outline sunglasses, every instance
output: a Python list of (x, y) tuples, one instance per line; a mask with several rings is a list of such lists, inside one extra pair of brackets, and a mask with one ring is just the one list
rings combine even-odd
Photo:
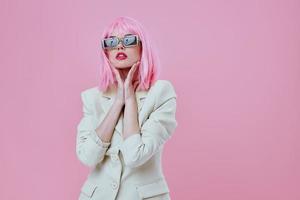
[(108, 38), (107, 38), (101, 40), (102, 48), (105, 49), (111, 49), (117, 47), (120, 42), (122, 42), (123, 46), (126, 47), (131, 47), (136, 46), (141, 42), (138, 36), (139, 35), (128, 34), (130, 35), (126, 35), (122, 38), (120, 38), (116, 36), (111, 36)]

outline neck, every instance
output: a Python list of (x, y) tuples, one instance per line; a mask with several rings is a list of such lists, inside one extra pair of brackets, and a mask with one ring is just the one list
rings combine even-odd
[(122, 80), (125, 81), (129, 71), (131, 68), (126, 68), (122, 69), (118, 69)]

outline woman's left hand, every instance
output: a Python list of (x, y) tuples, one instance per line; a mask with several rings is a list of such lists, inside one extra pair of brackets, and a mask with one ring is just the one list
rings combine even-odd
[(135, 90), (138, 84), (138, 82), (133, 83), (133, 78), (134, 72), (135, 72), (137, 68), (140, 63), (140, 61), (139, 61), (134, 64), (133, 65), (127, 75), (126, 79), (124, 83), (125, 102), (131, 99), (131, 98), (135, 98)]

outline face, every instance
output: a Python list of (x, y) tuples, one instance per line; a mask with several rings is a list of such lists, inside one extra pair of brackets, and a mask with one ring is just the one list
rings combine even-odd
[[(105, 50), (106, 52), (106, 54), (110, 62), (115, 68), (122, 69), (129, 68), (135, 63), (140, 60), (141, 56), (141, 51), (142, 47), (141, 47), (140, 43), (136, 46), (128, 47), (124, 47), (121, 41), (115, 48)], [(112, 36), (116, 36), (120, 38), (122, 38), (126, 35), (131, 33), (123, 34), (117, 34), (114, 32), (110, 35)], [(118, 56), (119, 53), (123, 53), (125, 54), (125, 58), (124, 56)]]

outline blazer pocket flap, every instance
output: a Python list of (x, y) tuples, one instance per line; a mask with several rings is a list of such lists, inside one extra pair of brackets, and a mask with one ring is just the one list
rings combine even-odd
[(93, 197), (92, 196), (95, 190), (98, 186), (94, 183), (92, 183), (88, 181), (86, 181), (82, 187), (81, 190), (83, 193), (89, 197)]
[(136, 187), (139, 194), (141, 198), (146, 198), (158, 195), (169, 192), (169, 189), (167, 184), (164, 179), (161, 179), (155, 182), (143, 185), (138, 186)]

